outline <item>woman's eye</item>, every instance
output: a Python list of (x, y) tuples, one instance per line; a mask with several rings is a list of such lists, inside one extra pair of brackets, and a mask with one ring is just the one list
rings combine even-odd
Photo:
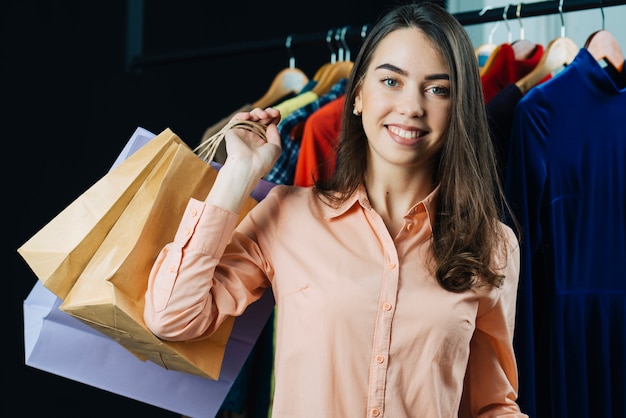
[(387, 86), (391, 87), (395, 87), (399, 84), (398, 83), (395, 79), (391, 78), (385, 78), (381, 81)]
[(428, 89), (432, 94), (439, 95), (447, 95), (449, 94), (449, 90), (447, 87), (439, 86), (433, 86)]

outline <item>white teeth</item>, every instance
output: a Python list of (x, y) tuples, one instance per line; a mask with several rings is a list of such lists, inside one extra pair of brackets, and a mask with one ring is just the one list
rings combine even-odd
[(416, 131), (409, 131), (393, 126), (389, 126), (389, 130), (393, 133), (406, 139), (413, 139), (418, 137), (419, 135), (420, 134)]

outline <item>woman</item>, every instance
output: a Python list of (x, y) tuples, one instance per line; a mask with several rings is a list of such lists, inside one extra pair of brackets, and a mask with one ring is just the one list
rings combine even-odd
[(239, 210), (259, 180), (270, 170), (280, 154), (280, 139), (276, 127), (281, 115), (273, 108), (237, 114), (232, 122), (243, 120), (266, 126), (266, 140), (256, 133), (235, 126), (226, 133), (227, 158), (205, 202), (191, 199), (174, 241), (162, 250), (150, 276), (145, 309), (145, 322), (158, 337), (169, 340), (203, 339), (215, 331), (226, 317), (239, 315), (271, 286), (277, 305), (274, 417), (384, 417), (523, 416), (517, 404), (517, 370), (512, 344), (520, 251), (513, 231), (498, 220), (503, 206), (485, 114), (481, 86), (473, 48), (462, 26), (446, 10), (428, 2), (398, 7), (383, 16), (370, 33), (355, 61), (346, 95), (337, 167), (333, 179), (310, 188), (277, 185), (237, 226)]

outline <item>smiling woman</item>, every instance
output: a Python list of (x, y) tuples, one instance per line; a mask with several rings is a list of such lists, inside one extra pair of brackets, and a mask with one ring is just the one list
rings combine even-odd
[(313, 187), (278, 185), (237, 224), (241, 206), (259, 180), (272, 169), (281, 152), (280, 111), (272, 107), (234, 114), (232, 121), (250, 121), (266, 126), (264, 142), (253, 132), (234, 127), (226, 132), (227, 159), (205, 201), (191, 199), (179, 225), (178, 237), (164, 247), (150, 274), (144, 316), (147, 326), (161, 339), (183, 341), (207, 338), (229, 317), (238, 315), (270, 289), (276, 302), (275, 388), (272, 417), (362, 416), (367, 417), (429, 416), (434, 417), (493, 415), (526, 418), (517, 405), (517, 369), (512, 345), (519, 266), (519, 247), (514, 231), (499, 221), (503, 202), (484, 108), (479, 74), (471, 41), (458, 21), (441, 7), (427, 1), (395, 7), (384, 14), (365, 39), (352, 68), (346, 88), (336, 170), (330, 179), (317, 181)]
[[(407, 177), (411, 180), (405, 187), (418, 195), (408, 196), (410, 201), (421, 200), (433, 190), (432, 177), (437, 156), (443, 145), (451, 108), (449, 69), (441, 54), (433, 47), (432, 43), (422, 30), (415, 28), (395, 30), (383, 39), (373, 55), (368, 70), (357, 87), (354, 106), (362, 116), (363, 128), (368, 140), (368, 173), (366, 184), (372, 205), (383, 217), (393, 233), (402, 227), (406, 205), (387, 206), (387, 200), (375, 201), (377, 195), (385, 196), (380, 188), (390, 181), (387, 177)], [(407, 172), (406, 167), (413, 167)]]

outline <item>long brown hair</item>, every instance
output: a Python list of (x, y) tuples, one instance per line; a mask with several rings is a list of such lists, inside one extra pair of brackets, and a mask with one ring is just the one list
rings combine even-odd
[(366, 38), (356, 58), (347, 87), (339, 141), (336, 153), (336, 168), (331, 179), (318, 179), (315, 184), (317, 191), (333, 204), (339, 204), (349, 197), (364, 180), (367, 166), (367, 139), (360, 119), (352, 114), (357, 87), (365, 75), (373, 54), (382, 39), (395, 30), (412, 27), (420, 28), (440, 51), (450, 71), (452, 107), (444, 144), (438, 156), (433, 175), (434, 183), (441, 185), (434, 222), (432, 255), (435, 262), (434, 274), (443, 288), (455, 292), (461, 292), (482, 284), (500, 287), (503, 277), (492, 264), (496, 243), (502, 243), (502, 230), (497, 220), (501, 219), (505, 202), (497, 171), (493, 145), (490, 139), (479, 72), (472, 43), (462, 25), (442, 7), (431, 2), (422, 2), (402, 5), (392, 9), (382, 16)]

